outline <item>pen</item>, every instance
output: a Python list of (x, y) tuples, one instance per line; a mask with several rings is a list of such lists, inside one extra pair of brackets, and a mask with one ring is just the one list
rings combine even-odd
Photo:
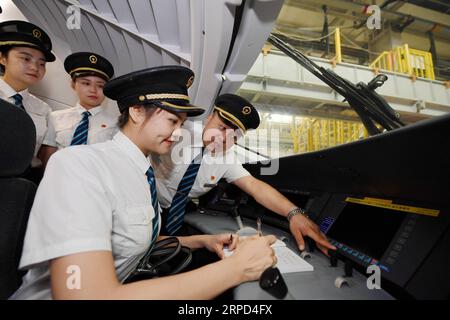
[(257, 230), (258, 236), (262, 236), (261, 225), (261, 221), (260, 217), (258, 217), (256, 223), (257, 221)]

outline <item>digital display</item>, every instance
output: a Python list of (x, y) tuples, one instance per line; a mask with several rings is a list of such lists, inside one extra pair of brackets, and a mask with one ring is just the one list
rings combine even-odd
[(327, 236), (352, 248), (358, 251), (366, 254), (376, 259), (380, 260), (384, 254), (407, 214), (399, 211), (364, 205), (351, 203), (347, 203), (340, 215), (336, 219), (329, 230)]

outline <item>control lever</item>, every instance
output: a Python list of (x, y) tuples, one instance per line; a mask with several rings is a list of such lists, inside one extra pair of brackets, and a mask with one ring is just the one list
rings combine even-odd
[(337, 267), (338, 263), (337, 251), (333, 250), (329, 250), (328, 252), (330, 260), (330, 266), (333, 267)]
[(218, 187), (218, 191), (217, 191), (215, 196), (213, 200), (211, 201), (214, 203), (218, 201), (223, 194), (225, 190), (225, 187), (224, 189), (223, 184), (216, 184), (206, 183), (202, 186), (205, 188), (211, 188)]
[[(348, 278), (351, 278), (353, 274), (353, 268), (352, 261), (349, 259), (343, 258), (344, 264), (344, 274), (343, 276), (339, 276), (336, 278), (334, 283), (337, 288), (341, 288), (344, 286), (350, 286), (350, 283)], [(330, 259), (330, 267), (337, 267), (338, 265), (338, 252), (334, 250), (329, 250), (328, 252)]]
[(206, 188), (213, 188), (217, 186), (217, 184), (215, 184), (205, 183), (204, 186)]
[(306, 237), (305, 236), (305, 240), (307, 244), (307, 248), (310, 253), (314, 252), (316, 247), (316, 243), (315, 242), (312, 238)]
[(344, 269), (345, 277), (352, 277), (353, 270), (352, 261), (350, 259), (346, 259), (345, 262)]
[(232, 213), (232, 214), (236, 221), (238, 225), (239, 230), (244, 228), (242, 220), (238, 210), (239, 206), (242, 196), (242, 192), (236, 197), (235, 202), (233, 206)]
[(288, 293), (288, 289), (284, 280), (278, 268), (270, 267), (264, 271), (261, 276), (259, 282), (261, 288), (269, 293), (273, 296), (278, 299), (284, 299)]

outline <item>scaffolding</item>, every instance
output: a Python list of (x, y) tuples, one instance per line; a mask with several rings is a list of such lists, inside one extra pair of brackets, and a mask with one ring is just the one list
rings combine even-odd
[(418, 77), (435, 80), (434, 68), (432, 56), (430, 52), (409, 48), (408, 44), (406, 44), (389, 51), (385, 51), (382, 53), (368, 66), (373, 69), (377, 74), (380, 69), (400, 73), (407, 74), (413, 77)]
[(291, 128), (291, 132), (293, 143), (294, 153), (302, 153), (316, 151), (343, 144), (363, 139), (369, 136), (368, 132), (364, 127), (362, 123), (355, 121), (348, 121), (332, 119), (302, 118), (300, 122)]

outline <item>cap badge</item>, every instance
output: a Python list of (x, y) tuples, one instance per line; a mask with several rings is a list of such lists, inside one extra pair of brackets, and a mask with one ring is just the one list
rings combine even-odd
[(89, 58), (89, 60), (92, 64), (96, 64), (97, 62), (97, 57), (95, 55), (91, 55)]
[(186, 87), (189, 88), (192, 86), (194, 80), (194, 76), (191, 76), (187, 82)]
[(242, 113), (245, 115), (249, 115), (251, 112), (251, 108), (249, 106), (245, 106), (242, 110)]
[(34, 37), (39, 38), (41, 38), (42, 34), (41, 34), (40, 30), (36, 29), (34, 29), (32, 33)]

